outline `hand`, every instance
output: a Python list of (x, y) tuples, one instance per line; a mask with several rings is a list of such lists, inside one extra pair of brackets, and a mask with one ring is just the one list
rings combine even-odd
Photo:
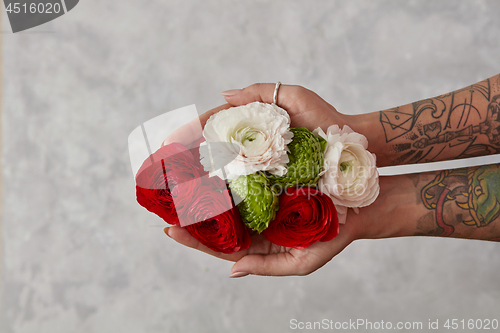
[[(204, 252), (219, 258), (236, 262), (232, 268), (230, 277), (241, 277), (249, 274), (281, 276), (288, 275), (306, 275), (323, 266), (355, 239), (355, 229), (352, 224), (340, 225), (340, 234), (334, 239), (327, 242), (318, 242), (305, 249), (301, 250), (279, 246), (268, 241), (261, 235), (257, 233), (252, 234), (252, 242), (249, 249), (231, 254), (226, 254), (215, 252), (202, 244), (192, 236), (183, 227), (176, 226), (165, 228), (165, 233), (174, 240), (184, 245)], [(312, 91), (299, 86), (281, 85), (278, 93), (277, 104), (289, 113), (292, 127), (307, 127), (310, 131), (320, 127), (325, 131), (332, 124), (343, 126), (346, 122), (347, 116), (339, 113), (333, 107)], [(209, 117), (215, 113), (233, 106), (238, 106), (257, 101), (272, 104), (275, 84), (255, 84), (243, 89), (224, 93), (227, 104), (220, 106), (205, 113), (196, 119), (173, 132), (162, 144), (165, 145), (174, 142), (180, 142), (190, 149), (199, 145), (202, 135), (201, 131)]]
[[(337, 124), (341, 127), (351, 121), (350, 116), (339, 113), (335, 108), (320, 97), (315, 93), (301, 86), (287, 85), (281, 85), (278, 92), (277, 104), (288, 112), (291, 118), (291, 127), (305, 127), (311, 131), (319, 127), (326, 131), (329, 126), (333, 124)], [(194, 148), (202, 137), (201, 130), (210, 116), (222, 110), (235, 106), (239, 106), (254, 102), (272, 103), (275, 85), (270, 83), (259, 83), (240, 90), (232, 90), (224, 93), (227, 104), (215, 108), (205, 113), (196, 119), (174, 131), (161, 145), (165, 145), (174, 142), (178, 142), (183, 144), (188, 148)]]
[(340, 226), (340, 231), (338, 236), (332, 240), (327, 242), (318, 242), (304, 249), (297, 249), (279, 246), (268, 241), (261, 235), (257, 233), (252, 234), (252, 242), (249, 249), (229, 254), (225, 254), (213, 251), (191, 236), (187, 230), (179, 226), (166, 227), (164, 230), (167, 235), (179, 243), (214, 256), (218, 258), (235, 262), (232, 268), (230, 278), (242, 277), (251, 274), (273, 276), (304, 275), (310, 274), (324, 265), (340, 252), (355, 239), (355, 230), (351, 225), (347, 224)]
[[(324, 131), (332, 124), (337, 124), (341, 127), (346, 124), (347, 116), (339, 113), (333, 106), (328, 103), (315, 93), (303, 87), (294, 85), (281, 85), (278, 92), (276, 104), (286, 110), (290, 114), (292, 127), (305, 127), (311, 131), (320, 126)], [(225, 93), (225, 100), (232, 106), (238, 106), (247, 104), (255, 101), (267, 103), (272, 103), (275, 86), (275, 84), (265, 83), (259, 83), (240, 90), (233, 90)]]
[(413, 231), (400, 222), (406, 220), (408, 204), (413, 204), (415, 194), (412, 186), (406, 184), (412, 180), (399, 176), (393, 177), (382, 177), (380, 181), (381, 191), (378, 199), (370, 206), (361, 208), (358, 215), (351, 208), (347, 211), (347, 224), (341, 224), (338, 236), (327, 242), (318, 242), (304, 249), (297, 249), (278, 246), (268, 241), (261, 235), (255, 232), (252, 236), (252, 242), (248, 250), (225, 254), (213, 251), (191, 236), (187, 230), (179, 226), (168, 227), (164, 229), (166, 234), (179, 243), (214, 256), (218, 258), (235, 262), (232, 268), (230, 277), (241, 277), (249, 274), (274, 276), (303, 275), (310, 274), (324, 265), (356, 239), (372, 239), (411, 235)]

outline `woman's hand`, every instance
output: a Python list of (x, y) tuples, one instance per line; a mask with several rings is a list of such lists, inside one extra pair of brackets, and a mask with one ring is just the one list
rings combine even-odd
[[(353, 116), (340, 114), (335, 108), (320, 97), (315, 93), (301, 86), (289, 85), (281, 85), (278, 92), (277, 101), (277, 105), (286, 110), (290, 115), (292, 127), (305, 127), (311, 131), (319, 127), (326, 131), (329, 126), (333, 124), (337, 124), (341, 127), (348, 123), (348, 118)], [(222, 110), (235, 106), (239, 106), (254, 102), (272, 103), (275, 85), (270, 83), (258, 83), (243, 89), (233, 90), (222, 93), (228, 103), (213, 109), (203, 114), (198, 118), (183, 126), (174, 131), (162, 144), (165, 145), (174, 142), (180, 142), (188, 148), (194, 148), (202, 137), (202, 130), (210, 116)]]
[[(304, 249), (296, 249), (279, 246), (268, 241), (261, 235), (257, 233), (252, 234), (252, 242), (249, 249), (231, 254), (226, 254), (215, 252), (202, 244), (192, 236), (183, 227), (175, 226), (165, 228), (165, 233), (174, 240), (184, 245), (201, 251), (219, 258), (236, 262), (232, 268), (230, 277), (241, 277), (249, 274), (278, 276), (293, 275), (306, 275), (323, 266), (355, 239), (355, 229), (352, 224), (340, 225), (340, 234), (332, 240), (327, 242), (318, 242)], [(305, 127), (310, 130), (320, 127), (325, 131), (331, 124), (345, 125), (347, 116), (337, 112), (335, 108), (313, 92), (300, 86), (280, 85), (276, 104), (289, 112), (292, 127)], [(228, 104), (223, 105), (207, 112), (196, 119), (174, 131), (162, 144), (165, 145), (174, 142), (180, 142), (188, 148), (195, 148), (202, 140), (202, 129), (211, 115), (230, 107), (243, 105), (253, 102), (273, 103), (275, 84), (255, 84), (243, 89), (227, 91), (223, 93)]]
[(273, 276), (306, 275), (311, 273), (324, 265), (340, 252), (355, 239), (355, 231), (352, 225), (347, 224), (340, 226), (340, 231), (338, 236), (332, 240), (327, 242), (318, 242), (304, 249), (297, 249), (279, 246), (268, 241), (261, 235), (255, 232), (252, 236), (252, 242), (249, 249), (230, 254), (226, 254), (213, 251), (201, 243), (196, 239), (184, 228), (177, 226), (168, 227), (164, 229), (165, 233), (170, 237), (179, 243), (222, 259), (237, 262), (232, 266), (230, 278), (242, 277), (251, 274)]
[[(292, 127), (305, 127), (311, 131), (319, 127), (325, 131), (331, 124), (337, 124), (341, 127), (346, 124), (346, 115), (341, 114), (332, 106), (315, 93), (303, 87), (294, 85), (281, 85), (278, 92), (276, 104), (286, 110), (290, 114)], [(267, 103), (272, 103), (275, 86), (275, 84), (265, 83), (259, 83), (240, 90), (233, 90), (223, 93), (227, 102), (232, 106), (241, 106), (255, 101)]]

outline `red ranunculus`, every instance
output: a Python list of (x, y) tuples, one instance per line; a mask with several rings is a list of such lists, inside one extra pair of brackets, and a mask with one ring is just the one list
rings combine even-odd
[(169, 224), (180, 224), (178, 216), (181, 216), (186, 208), (190, 207), (198, 189), (201, 185), (200, 171), (201, 165), (185, 147), (179, 143), (172, 143), (161, 148), (144, 161), (136, 176), (136, 184), (137, 201), (145, 208), (161, 217)]
[(305, 187), (300, 188), (288, 188), (279, 198), (279, 209), (275, 218), (262, 233), (266, 239), (273, 243), (281, 246), (297, 248), (298, 249), (305, 248), (318, 241), (328, 241), (336, 237), (339, 231), (339, 226), (337, 214), (335, 207), (331, 199), (326, 195), (320, 191), (313, 188)]
[(189, 233), (212, 250), (229, 254), (238, 251), (244, 250), (249, 248), (251, 241), (249, 233), (246, 227), (241, 220), (238, 209), (232, 203), (229, 191), (226, 189), (221, 192), (214, 191), (212, 187), (204, 187), (200, 188), (192, 204), (188, 209), (186, 213), (187, 219), (192, 224), (185, 226)]

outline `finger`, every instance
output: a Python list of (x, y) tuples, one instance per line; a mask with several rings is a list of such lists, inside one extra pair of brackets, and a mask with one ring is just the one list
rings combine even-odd
[(237, 261), (247, 253), (247, 251), (236, 252), (231, 254), (226, 254), (212, 250), (200, 242), (189, 233), (186, 229), (179, 226), (172, 226), (164, 229), (165, 234), (177, 242), (188, 247), (192, 248), (216, 257), (226, 260), (233, 261)]
[(274, 276), (306, 275), (311, 273), (322, 266), (334, 256), (326, 256), (326, 257), (314, 255), (310, 248), (299, 250), (293, 249), (289, 252), (283, 252), (271, 254), (256, 254), (246, 255), (234, 264), (232, 268), (230, 277), (239, 277), (251, 274), (255, 275)]
[(311, 273), (326, 264), (333, 256), (333, 254), (325, 253), (318, 253), (318, 247), (325, 247), (325, 243), (317, 243), (306, 249), (292, 249), (288, 252), (283, 252), (271, 254), (253, 254), (245, 256), (234, 264), (231, 270), (231, 277), (239, 277), (248, 274), (271, 276), (279, 276), (306, 275)]
[[(257, 83), (245, 88), (233, 95), (225, 96), (227, 102), (234, 106), (238, 106), (247, 104), (253, 102), (273, 103), (274, 90), (276, 85), (271, 83)], [(291, 85), (280, 85), (277, 97), (277, 105), (289, 111), (294, 111), (296, 107), (296, 103), (299, 97), (303, 97), (303, 94), (312, 92), (302, 87)]]
[(231, 104), (225, 104), (210, 110), (186, 124), (173, 131), (164, 141), (162, 144), (162, 147), (171, 143), (177, 142), (182, 144), (188, 148), (192, 148), (193, 144), (199, 141), (202, 137), (202, 130), (210, 116), (220, 111), (231, 107)]
[(272, 254), (253, 254), (245, 256), (234, 264), (232, 268), (230, 277), (241, 277), (249, 274), (273, 276), (306, 275), (311, 273), (323, 266), (344, 249), (349, 244), (352, 242), (352, 238), (344, 225), (340, 227), (346, 232), (340, 234), (333, 240), (326, 242), (318, 242), (305, 249), (292, 249), (288, 252), (283, 252)]
[(268, 254), (256, 254), (246, 255), (234, 264), (232, 268), (230, 277), (241, 277), (249, 274), (271, 276), (278, 276), (297, 275), (295, 258), (288, 252), (280, 252), (282, 253)]

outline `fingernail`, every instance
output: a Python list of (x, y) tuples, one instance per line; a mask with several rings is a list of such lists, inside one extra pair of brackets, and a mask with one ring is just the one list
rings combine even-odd
[(233, 273), (228, 277), (232, 278), (236, 278), (243, 277), (249, 275), (249, 273), (241, 272), (235, 272)]
[(164, 228), (164, 232), (167, 236), (171, 238), (171, 237), (168, 232), (169, 231), (169, 227), (165, 227), (167, 228)]
[(231, 89), (233, 90), (229, 90), (221, 92), (221, 96), (222, 94), (223, 96), (228, 97), (238, 94), (242, 89)]

